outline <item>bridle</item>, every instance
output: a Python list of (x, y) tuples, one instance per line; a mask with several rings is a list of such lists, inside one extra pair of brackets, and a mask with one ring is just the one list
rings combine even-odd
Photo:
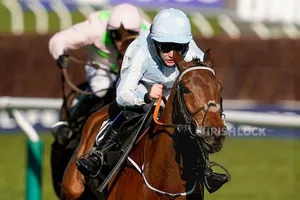
[[(175, 128), (179, 132), (190, 132), (189, 136), (196, 141), (201, 153), (201, 159), (203, 163), (198, 162), (198, 166), (204, 170), (203, 181), (208, 191), (211, 193), (219, 189), (226, 182), (230, 181), (231, 177), (230, 173), (226, 168), (219, 164), (215, 162), (209, 161), (209, 153), (217, 152), (217, 150), (213, 149), (209, 152), (204, 148), (205, 142), (202, 140), (205, 140), (204, 133), (205, 135), (205, 120), (208, 112), (216, 112), (220, 111), (220, 115), (223, 116), (222, 99), (219, 105), (213, 100), (208, 101), (205, 105), (199, 108), (194, 112), (190, 113), (186, 105), (183, 97), (183, 93), (184, 87), (181, 81), (184, 75), (191, 71), (198, 70), (207, 70), (211, 72), (215, 77), (215, 73), (213, 69), (207, 66), (196, 66), (185, 69), (179, 76), (177, 81), (176, 92), (176, 97), (180, 107), (180, 111), (183, 116), (185, 123), (183, 124), (168, 124), (162, 123), (158, 121), (158, 115), (160, 107), (161, 98), (158, 99), (155, 109), (153, 117), (155, 123), (164, 127)], [(226, 179), (215, 181), (218, 178), (216, 173), (212, 171), (211, 167), (217, 166), (225, 171), (224, 178)], [(204, 111), (202, 123), (200, 127), (193, 118), (202, 111)], [(196, 123), (196, 128), (197, 129), (193, 130), (193, 123)]]
[[(215, 77), (215, 73), (214, 70), (206, 66), (198, 66), (194, 67), (188, 68), (181, 73), (178, 79), (178, 83), (176, 87), (176, 97), (178, 102), (180, 106), (180, 111), (184, 118), (186, 123), (185, 127), (189, 127), (189, 132), (194, 136), (199, 135), (197, 136), (201, 136), (205, 121), (208, 112), (216, 112), (220, 111), (220, 105), (215, 102), (215, 101), (211, 100), (209, 101), (201, 107), (196, 110), (195, 112), (191, 113), (189, 112), (185, 103), (184, 102), (184, 96), (183, 92), (184, 88), (185, 88), (181, 82), (182, 79), (185, 74), (191, 71), (196, 70), (207, 70), (211, 72)], [(202, 119), (202, 124), (200, 127), (193, 118), (199, 113), (201, 112), (204, 111), (203, 120)], [(195, 123), (196, 125), (196, 129), (195, 133), (193, 133), (192, 128), (192, 124)]]
[[(167, 124), (159, 122), (158, 119), (159, 107), (160, 107), (161, 99), (158, 99), (157, 104), (160, 105), (156, 106), (153, 117), (156, 124), (166, 127), (176, 128), (176, 130), (180, 132), (184, 132), (188, 131), (193, 136), (203, 136), (203, 130), (206, 117), (208, 112), (216, 112), (221, 111), (222, 113), (222, 109), (221, 106), (214, 101), (212, 100), (209, 101), (201, 107), (196, 110), (195, 112), (191, 113), (188, 110), (183, 97), (183, 91), (184, 87), (181, 81), (184, 75), (191, 71), (198, 70), (206, 70), (210, 71), (215, 77), (215, 73), (213, 69), (207, 66), (194, 66), (196, 67), (191, 67), (184, 70), (179, 76), (177, 81), (176, 92), (176, 96), (177, 100), (179, 103), (180, 107), (180, 111), (185, 119), (185, 123), (183, 124)], [(193, 118), (199, 113), (201, 112), (204, 111), (204, 116), (202, 121), (202, 125), (196, 127), (196, 132), (194, 133), (192, 129), (193, 127)], [(202, 64), (205, 65), (205, 63)]]

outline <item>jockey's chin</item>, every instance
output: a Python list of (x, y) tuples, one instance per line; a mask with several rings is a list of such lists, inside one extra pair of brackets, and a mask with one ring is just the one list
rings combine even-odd
[(172, 67), (176, 64), (175, 63), (173, 59), (173, 57), (174, 51), (171, 51), (167, 53), (160, 52), (160, 56), (164, 63), (167, 67)]

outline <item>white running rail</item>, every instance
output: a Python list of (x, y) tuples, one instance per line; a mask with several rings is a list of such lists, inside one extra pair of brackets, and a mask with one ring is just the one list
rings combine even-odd
[[(241, 111), (233, 110), (234, 108), (238, 108), (238, 100), (224, 100), (224, 107), (231, 105), (230, 108), (232, 110), (227, 110), (224, 112), (226, 116), (226, 121), (234, 124), (238, 124), (262, 126), (274, 127), (295, 128), (300, 128), (300, 115), (286, 115), (275, 113), (252, 112), (248, 111)], [(27, 109), (31, 108), (36, 109), (59, 109), (62, 104), (62, 100), (53, 98), (54, 99), (42, 98), (28, 98), (6, 97), (0, 97), (0, 109), (6, 109), (10, 110), (17, 109)], [(245, 102), (242, 101), (244, 109), (245, 107), (246, 109), (248, 104), (250, 108), (254, 105), (251, 101)], [(294, 110), (300, 108), (296, 106), (300, 103), (295, 102), (294, 104), (292, 103), (295, 107), (290, 108), (286, 104), (285, 107)], [(289, 106), (291, 103), (289, 101)]]

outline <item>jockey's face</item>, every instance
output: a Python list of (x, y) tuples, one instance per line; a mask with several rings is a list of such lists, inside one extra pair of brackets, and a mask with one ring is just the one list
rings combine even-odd
[(110, 30), (110, 35), (113, 42), (117, 50), (120, 51), (122, 44), (127, 38), (135, 36), (138, 36), (139, 33), (137, 32), (125, 29), (121, 23), (121, 27), (118, 29), (114, 30)]
[(173, 60), (174, 51), (173, 50), (167, 53), (164, 53), (160, 51), (160, 56), (163, 61), (164, 62), (166, 66), (171, 67), (175, 65), (175, 62)]
[(160, 43), (156, 42), (156, 45), (159, 52), (159, 54), (161, 58), (164, 62), (166, 66), (171, 67), (175, 65), (175, 63), (173, 60), (174, 51), (176, 51), (180, 54), (183, 55), (186, 51), (188, 47), (188, 43), (186, 44), (167, 43)]

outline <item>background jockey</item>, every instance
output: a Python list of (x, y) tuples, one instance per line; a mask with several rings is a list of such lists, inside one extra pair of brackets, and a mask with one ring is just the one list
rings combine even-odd
[[(136, 7), (130, 4), (124, 3), (116, 6), (109, 10), (103, 10), (92, 13), (86, 21), (79, 23), (67, 29), (57, 33), (49, 40), (49, 49), (54, 59), (58, 60), (59, 63), (64, 61), (65, 58), (64, 53), (69, 50), (73, 50), (88, 45), (88, 56), (89, 62), (93, 62), (100, 66), (98, 70), (89, 65), (85, 66), (86, 75), (89, 83), (90, 89), (96, 94), (97, 98), (101, 98), (105, 96), (109, 88), (114, 88), (118, 75), (109, 71), (119, 72), (116, 63), (117, 59), (122, 43), (127, 37), (136, 36), (143, 31), (148, 30), (151, 24), (146, 20), (142, 18), (141, 11)], [(67, 122), (62, 121), (53, 125), (52, 131), (56, 136), (60, 131), (69, 132), (69, 130)], [(83, 95), (76, 104), (77, 111), (80, 104)]]
[[(132, 42), (126, 51), (122, 65), (120, 77), (117, 88), (117, 96), (116, 100), (118, 104), (123, 107), (140, 106), (147, 104), (154, 98), (162, 96), (168, 97), (179, 72), (172, 58), (175, 50), (183, 56), (185, 61), (190, 61), (196, 57), (203, 59), (204, 54), (195, 43), (192, 37), (190, 20), (182, 11), (171, 8), (162, 11), (156, 15), (149, 31), (143, 33), (136, 39)], [(88, 158), (82, 158), (77, 161), (78, 168), (83, 175), (90, 175), (96, 172), (100, 169), (104, 152), (102, 151), (115, 141), (117, 134), (116, 130), (122, 122), (122, 113), (112, 122), (111, 129), (108, 129), (103, 138)]]

